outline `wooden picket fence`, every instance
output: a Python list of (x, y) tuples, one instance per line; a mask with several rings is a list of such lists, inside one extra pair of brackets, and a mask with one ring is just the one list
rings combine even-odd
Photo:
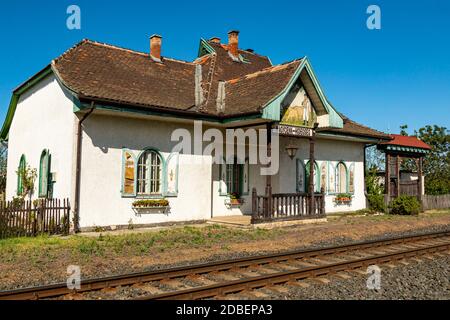
[(431, 195), (426, 195), (422, 196), (423, 209), (425, 210), (442, 209), (446, 209), (450, 208), (450, 194), (445, 194), (447, 195), (435, 195), (437, 196)]
[(44, 199), (35, 201), (18, 201), (0, 202), (0, 239), (4, 238), (19, 237), (32, 237), (41, 234), (47, 234), (51, 235), (60, 234), (68, 234), (70, 226), (70, 205), (68, 199)]

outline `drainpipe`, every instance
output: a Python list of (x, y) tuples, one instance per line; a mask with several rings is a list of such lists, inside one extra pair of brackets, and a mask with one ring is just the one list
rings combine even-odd
[(91, 108), (83, 116), (78, 122), (77, 130), (76, 155), (76, 169), (75, 184), (76, 182), (75, 188), (74, 211), (74, 232), (77, 233), (79, 232), (79, 207), (80, 191), (81, 173), (82, 151), (82, 135), (83, 131), (82, 126), (83, 122), (91, 115), (95, 108), (93, 100), (91, 103)]

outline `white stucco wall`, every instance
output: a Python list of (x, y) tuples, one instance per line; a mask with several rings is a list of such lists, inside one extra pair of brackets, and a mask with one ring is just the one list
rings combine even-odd
[[(317, 139), (315, 147), (315, 157), (320, 169), (323, 162), (327, 162), (327, 168), (330, 164), (335, 166), (342, 161), (349, 169), (352, 164), (354, 165), (354, 185), (355, 189), (351, 204), (336, 204), (334, 200), (336, 193), (332, 193), (328, 191), (328, 185), (325, 186), (326, 194), (325, 204), (327, 213), (353, 211), (362, 209), (366, 207), (366, 202), (364, 192), (364, 144), (359, 142), (337, 140), (321, 139)], [(280, 140), (280, 163), (278, 175), (272, 176), (272, 193), (296, 193), (296, 168), (297, 158), (306, 163), (309, 159), (309, 140), (305, 139), (289, 138), (282, 137)], [(225, 204), (226, 196), (221, 196), (219, 190), (219, 182), (220, 172), (219, 165), (213, 165), (213, 179), (214, 183), (213, 194), (213, 209), (214, 216), (224, 216), (246, 214), (251, 214), (251, 190), (256, 187), (258, 195), (264, 195), (266, 183), (266, 176), (262, 176), (260, 170), (260, 165), (250, 165), (249, 175), (250, 191), (249, 195), (243, 197), (245, 204), (239, 208), (228, 208)], [(289, 158), (285, 150), (287, 145), (294, 145), (298, 147), (297, 155), (294, 159)], [(332, 173), (331, 168), (327, 173), (327, 181)]]
[[(364, 144), (359, 142), (335, 140), (317, 138), (315, 146), (315, 159), (319, 167), (319, 171), (323, 162), (331, 163), (334, 167), (340, 161), (344, 162), (348, 169), (354, 163), (354, 180), (355, 190), (352, 201), (350, 205), (338, 205), (334, 202), (335, 194), (329, 192), (325, 186), (326, 194), (326, 213), (353, 211), (362, 209), (366, 207), (364, 191)], [(274, 193), (296, 193), (296, 158), (305, 162), (309, 160), (309, 141), (305, 139), (294, 139), (282, 138), (280, 141), (280, 172), (278, 176), (274, 177)], [(297, 154), (295, 159), (290, 159), (286, 153), (285, 149), (288, 144), (293, 144), (298, 146)], [(333, 173), (329, 170), (327, 174), (327, 180), (329, 180), (329, 175)]]
[(179, 193), (178, 197), (169, 197), (171, 211), (167, 214), (147, 214), (137, 215), (132, 209), (132, 203), (137, 199), (122, 197), (121, 192), (122, 166), (122, 148), (129, 148), (136, 156), (143, 150), (150, 147), (159, 149), (164, 158), (168, 157), (177, 142), (170, 142), (172, 132), (176, 129), (185, 128), (192, 133), (193, 124), (166, 122), (144, 119), (128, 118), (113, 116), (92, 114), (84, 123), (82, 154), (80, 208), (80, 228), (99, 226), (123, 226), (132, 221), (134, 225), (184, 221), (202, 220), (211, 218), (211, 179), (212, 159), (201, 155), (185, 154), (180, 154), (180, 160), (178, 182)]
[[(36, 168), (39, 174), (40, 159), (43, 149), (49, 149), (51, 156), (51, 172), (56, 173), (56, 182), (52, 193), (55, 198), (70, 198), (72, 189), (72, 146), (74, 117), (73, 110), (73, 103), (60, 86), (54, 76), (48, 76), (20, 97), (9, 133), (8, 150), (6, 198), (10, 201), (17, 193), (17, 171), (22, 154), (24, 154), (27, 162), (32, 168)], [(34, 198), (38, 197), (38, 179), (35, 188)]]

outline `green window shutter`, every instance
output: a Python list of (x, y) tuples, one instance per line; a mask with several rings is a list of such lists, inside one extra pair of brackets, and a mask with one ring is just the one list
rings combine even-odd
[(26, 160), (25, 155), (22, 155), (20, 159), (17, 175), (18, 179), (17, 186), (17, 194), (18, 196), (22, 195), (23, 191), (22, 174), (23, 171), (26, 167)]
[(49, 155), (48, 150), (44, 150), (41, 155), (40, 161), (39, 182), (39, 197), (46, 198), (48, 195), (49, 173)]
[(221, 196), (225, 196), (228, 195), (227, 184), (227, 165), (224, 160), (224, 162), (219, 167), (219, 193)]
[(355, 165), (356, 164), (352, 163), (349, 168), (348, 173), (348, 191), (353, 194), (355, 191)]
[(166, 182), (166, 193), (165, 195), (169, 197), (177, 197), (178, 195), (178, 186), (179, 164), (179, 154), (177, 151), (176, 153), (172, 153), (168, 158), (166, 168), (166, 174), (167, 176), (165, 180)]
[(122, 196), (132, 197), (136, 195), (136, 159), (133, 153), (129, 150), (124, 149), (122, 153), (122, 169), (121, 190)]
[(250, 189), (249, 170), (249, 159), (246, 159), (245, 164), (242, 165), (241, 176), (242, 176), (242, 180), (241, 187), (242, 185), (241, 191), (242, 189), (242, 195), (249, 195), (250, 193)]

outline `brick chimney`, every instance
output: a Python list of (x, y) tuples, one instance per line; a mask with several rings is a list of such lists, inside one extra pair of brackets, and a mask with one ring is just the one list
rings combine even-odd
[(228, 46), (229, 52), (232, 56), (236, 58), (239, 56), (238, 51), (238, 41), (239, 31), (233, 30), (228, 33), (228, 41), (229, 39)]
[(221, 40), (219, 37), (213, 37), (208, 41), (210, 42), (219, 44)]
[(153, 60), (159, 62), (161, 62), (161, 47), (162, 37), (159, 35), (155, 34), (150, 37), (150, 55)]

